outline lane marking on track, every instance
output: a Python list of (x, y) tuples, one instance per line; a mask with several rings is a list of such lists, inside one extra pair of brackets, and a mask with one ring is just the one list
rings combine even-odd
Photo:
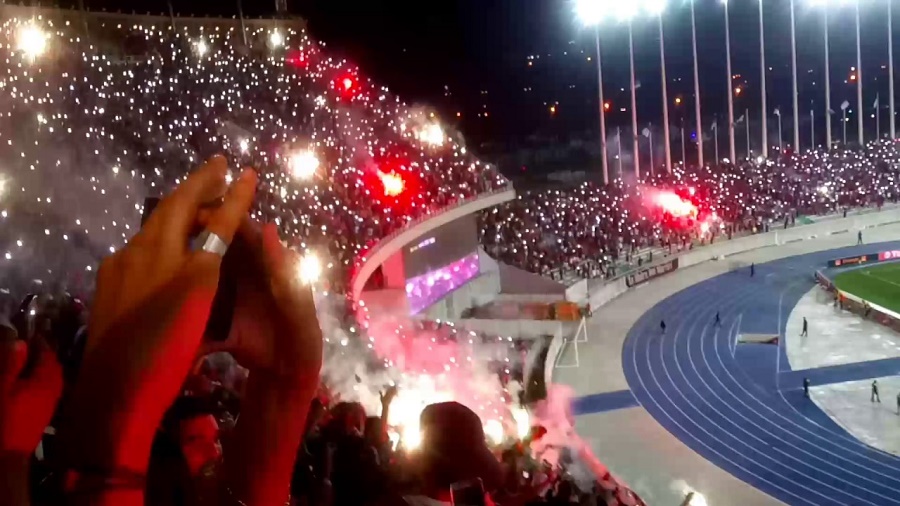
[[(869, 451), (874, 450), (867, 446), (863, 445), (858, 441), (853, 440), (855, 448), (851, 449), (838, 444), (832, 444), (836, 449), (840, 449), (851, 454), (853, 456), (861, 457), (863, 458), (882, 465), (887, 465), (886, 463), (880, 462), (873, 459), (864, 454), (860, 454), (859, 452), (854, 450), (863, 449)], [(737, 381), (731, 374), (730, 370), (726, 367), (724, 363), (721, 359), (721, 354), (719, 357), (721, 365), (726, 369), (726, 373), (730, 376), (733, 381), (738, 384), (738, 388), (742, 390), (749, 396), (754, 400), (763, 404), (760, 400), (750, 393), (741, 385)], [(836, 454), (833, 452), (825, 449), (826, 453), (833, 455), (854, 465), (858, 467), (863, 467), (858, 462)], [(664, 395), (675, 408), (680, 411), (684, 414), (684, 413), (672, 400), (672, 399), (665, 390), (661, 389)], [(801, 427), (792, 420), (789, 420), (790, 422), (813, 435), (819, 438), (823, 437), (815, 433), (804, 427)], [(661, 386), (654, 372), (654, 367), (650, 366), (649, 369), (651, 375), (658, 386)], [(696, 300), (694, 303), (695, 310), (689, 312), (692, 313), (696, 313), (702, 311), (701, 307), (704, 305), (700, 304), (696, 304)], [(646, 386), (643, 381), (643, 375), (639, 371), (635, 370), (637, 374), (639, 380), (646, 389)], [(633, 364), (637, 363), (636, 359), (637, 353), (636, 349), (632, 348), (633, 355), (632, 360)], [(730, 446), (717, 438), (713, 437), (713, 439), (719, 442), (724, 445), (732, 451), (735, 451)], [(680, 391), (680, 390), (677, 384), (670, 385), (684, 397), (684, 393)], [(784, 419), (786, 419), (783, 414), (773, 411), (776, 415)], [(705, 381), (703, 377), (699, 375), (699, 373), (695, 366), (695, 371), (701, 379), (701, 381)], [(677, 421), (673, 420), (674, 423), (684, 430), (684, 427), (680, 425)], [(767, 480), (762, 481), (770, 485), (774, 485), (771, 481)], [(827, 471), (820, 468), (816, 468), (819, 472), (823, 472), (827, 473)], [(748, 292), (743, 298), (749, 298), (752, 294)], [(661, 407), (656, 399), (652, 399), (656, 405)], [(735, 452), (746, 458), (749, 458), (741, 452)], [(708, 431), (702, 427), (698, 427), (702, 431), (708, 433)], [(824, 462), (829, 463), (825, 461), (819, 457), (815, 456), (813, 457)], [(880, 495), (874, 491), (873, 491), (868, 492), (874, 495)], [(695, 320), (694, 324), (696, 327), (698, 321), (702, 321), (702, 317), (700, 320)], [(663, 360), (663, 368), (667, 370), (667, 366)], [(782, 488), (776, 485), (775, 487), (776, 489), (784, 491)], [(760, 464), (752, 458), (749, 459), (756, 464)], [(764, 409), (767, 408), (771, 410), (770, 406), (764, 405)], [(778, 431), (779, 427), (778, 426), (774, 427), (776, 432)], [(885, 475), (889, 480), (893, 479), (891, 477)], [(737, 402), (742, 402), (736, 396), (734, 397), (739, 401)], [(691, 434), (692, 437), (696, 439), (697, 438), (695, 435)], [(666, 414), (667, 418), (672, 419), (668, 414)], [(680, 328), (683, 323), (679, 327), (678, 333), (681, 332)], [(648, 355), (649, 357), (649, 345), (647, 350)], [(891, 501), (891, 498), (885, 498), (886, 500)], [(670, 375), (669, 377), (670, 381), (673, 379)], [(704, 444), (708, 449), (709, 445)], [(845, 435), (843, 439), (848, 439)], [(801, 449), (805, 453), (809, 453)], [(758, 476), (754, 475), (753, 476), (758, 478)], [(714, 451), (717, 455), (719, 453)], [(719, 343), (716, 341), (716, 345)], [(648, 360), (648, 365), (650, 364)], [(795, 495), (791, 493), (792, 496)], [(693, 314), (690, 316), (694, 316)], [(708, 365), (708, 359), (707, 362)]]

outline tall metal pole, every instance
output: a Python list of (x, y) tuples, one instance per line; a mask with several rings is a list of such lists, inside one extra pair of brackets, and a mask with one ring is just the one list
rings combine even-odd
[(652, 124), (648, 124), (647, 131), (647, 135), (649, 146), (649, 153), (650, 171), (651, 177), (654, 173), (654, 162), (653, 147), (652, 128)]
[(596, 56), (597, 60), (599, 98), (600, 128), (600, 135), (601, 155), (603, 180), (606, 185), (610, 182), (608, 168), (607, 143), (606, 134), (605, 109), (605, 104), (603, 92), (603, 82), (600, 37), (599, 27), (595, 27)]
[(888, 0), (888, 50), (889, 62), (888, 66), (889, 72), (889, 93), (890, 121), (890, 135), (892, 140), (896, 138), (895, 121), (895, 95), (894, 84), (893, 50), (892, 35), (893, 29), (892, 20), (893, 0)]
[(763, 0), (758, 0), (759, 6), (759, 16), (760, 48), (761, 74), (761, 90), (762, 144), (762, 148), (761, 152), (763, 157), (768, 158), (768, 149), (767, 110), (767, 95), (766, 91), (767, 77), (767, 72), (765, 56), (764, 14), (763, 7)]
[(729, 145), (729, 154), (731, 162), (735, 163), (736, 158), (734, 114), (733, 105), (733, 82), (731, 62), (730, 43), (730, 29), (728, 11), (728, 3), (727, 0), (724, 2), (725, 14), (726, 55), (728, 94), (728, 123)]
[(792, 67), (793, 114), (794, 145), (793, 147), (795, 152), (799, 152), (800, 146), (799, 119), (798, 92), (797, 65), (796, 38), (796, 34), (794, 6), (794, 0), (790, 0), (791, 43)]
[(863, 96), (863, 77), (861, 65), (862, 64), (861, 49), (860, 18), (859, 0), (857, 0), (855, 5), (856, 11), (856, 36), (857, 64), (857, 93), (858, 115), (858, 141), (861, 147), (864, 143), (864, 119)]
[(632, 124), (634, 169), (636, 178), (639, 180), (641, 175), (639, 157), (639, 145), (636, 103), (636, 85), (634, 61), (633, 38), (632, 22), (630, 19), (628, 24), (629, 44), (630, 70), (631, 94), (631, 104)]
[[(811, 146), (814, 150), (816, 145), (815, 140), (815, 124), (814, 107), (811, 107), (810, 114), (811, 126), (810, 124), (811, 131), (810, 129), (811, 135)], [(815, 104), (810, 104), (813, 105)]]
[(776, 115), (778, 118), (778, 128), (779, 150), (780, 154), (783, 155), (783, 141), (782, 120), (780, 110), (776, 109)]
[(876, 95), (875, 107), (874, 109), (876, 121), (876, 140), (880, 139), (880, 103), (879, 99), (880, 99), (879, 95)]
[(671, 173), (672, 169), (669, 123), (667, 88), (665, 49), (662, 12), (658, 17), (660, 44), (661, 72), (662, 82), (663, 117), (664, 127), (664, 135), (666, 167), (666, 172)]
[[(176, 30), (176, 26), (173, 6), (171, 0), (167, 0), (167, 5), (170, 18), (170, 23), (174, 33)], [(79, 0), (79, 6), (83, 14), (84, 10), (83, 1)]]
[(237, 0), (238, 13), (240, 24), (242, 36), (242, 40), (245, 46), (248, 46), (248, 44), (245, 23), (243, 13), (242, 4), (242, 0)]
[(684, 124), (684, 120), (682, 118), (681, 129), (681, 149), (682, 163), (684, 169), (686, 165), (685, 132)]
[(715, 163), (718, 164), (720, 159), (719, 156), (718, 130), (718, 126), (714, 119), (714, 147)]
[(623, 178), (622, 165), (622, 157), (621, 134), (621, 128), (617, 126), (616, 142), (617, 140), (617, 161), (618, 177)]
[(825, 61), (825, 89), (826, 143), (826, 148), (830, 149), (832, 145), (832, 125), (831, 117), (833, 113), (831, 106), (830, 75), (829, 50), (828, 10), (827, 6), (823, 7), (824, 19), (824, 39)]
[(842, 114), (843, 136), (843, 143), (846, 147), (847, 139), (846, 125), (847, 123), (846, 112), (846, 108), (842, 108)]
[[(700, 168), (704, 166), (703, 133), (701, 111), (700, 89), (699, 86), (698, 67), (697, 50), (696, 31), (694, 9), (694, 0), (691, 0), (691, 18), (692, 38), (693, 60), (694, 82), (695, 112), (696, 110), (696, 127), (698, 147), (698, 160)], [(683, 160), (685, 164), (687, 160)], [(716, 163), (719, 163), (717, 158)]]
[(745, 109), (745, 115), (744, 115), (746, 123), (745, 125), (746, 139), (746, 147), (747, 159), (750, 159), (751, 155), (750, 130), (749, 109)]

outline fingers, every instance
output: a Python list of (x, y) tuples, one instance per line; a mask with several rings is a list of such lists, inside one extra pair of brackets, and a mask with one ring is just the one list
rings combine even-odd
[(262, 253), (263, 265), (268, 276), (273, 279), (277, 277), (283, 268), (286, 261), (287, 251), (282, 245), (278, 236), (277, 228), (274, 224), (268, 223), (263, 226), (261, 237)]
[(12, 386), (21, 372), (27, 359), (27, 347), (25, 342), (17, 339), (13, 340), (5, 339), (0, 345), (0, 395), (4, 395)]
[(101, 261), (96, 283), (97, 288), (91, 313), (88, 330), (89, 339), (86, 344), (85, 354), (90, 353), (108, 329), (109, 324), (118, 317), (118, 308), (120, 303), (119, 294), (123, 279), (119, 268), (120, 264), (121, 253), (117, 253)]
[(164, 234), (169, 238), (182, 242), (186, 245), (192, 228), (195, 223), (199, 209), (206, 203), (215, 199), (225, 193), (227, 186), (226, 182), (227, 162), (223, 156), (219, 155), (213, 157), (189, 175), (185, 181), (181, 183), (171, 195), (163, 199), (150, 217), (140, 235), (146, 235), (150, 236)]
[[(219, 236), (226, 244), (230, 244), (242, 222), (246, 218), (255, 197), (257, 181), (257, 176), (255, 171), (251, 169), (245, 169), (241, 174), (238, 179), (233, 182), (221, 206), (210, 215), (206, 230)], [(215, 258), (219, 262), (222, 258), (217, 254), (200, 251), (198, 255)], [(196, 214), (196, 210), (193, 219)]]
[(317, 347), (321, 346), (321, 332), (318, 321), (312, 287), (300, 284), (296, 271), (298, 260), (295, 254), (282, 245), (279, 239), (276, 227), (272, 224), (267, 224), (263, 229), (263, 240), (262, 238), (264, 266), (272, 288), (273, 296), (280, 312), (297, 327), (294, 329), (305, 334), (307, 338), (318, 342)]

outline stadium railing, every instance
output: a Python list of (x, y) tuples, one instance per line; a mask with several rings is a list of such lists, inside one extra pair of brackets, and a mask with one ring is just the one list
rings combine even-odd
[[(848, 242), (856, 243), (856, 236), (848, 232), (893, 224), (900, 223), (900, 206), (886, 206), (880, 210), (867, 210), (854, 214), (850, 214), (844, 219), (826, 219), (786, 229), (778, 228), (766, 232), (714, 243), (689, 250), (644, 267), (640, 270), (652, 269), (677, 259), (678, 263), (675, 271), (713, 260), (720, 260), (730, 256), (766, 247), (776, 246), (833, 235), (848, 234)], [(625, 281), (634, 273), (588, 286), (588, 299), (593, 312), (633, 288)], [(564, 349), (565, 337), (555, 338), (547, 357), (545, 380), (549, 385), (552, 381), (553, 371), (559, 355)], [(735, 264), (734, 269), (741, 264)]]

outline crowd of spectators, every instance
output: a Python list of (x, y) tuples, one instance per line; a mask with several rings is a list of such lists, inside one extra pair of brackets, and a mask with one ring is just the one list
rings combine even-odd
[[(584, 277), (621, 275), (615, 265), (631, 261), (639, 252), (656, 249), (665, 254), (690, 247), (697, 242), (728, 238), (736, 234), (763, 232), (772, 227), (791, 226), (798, 216), (840, 212), (844, 209), (880, 205), (898, 200), (900, 150), (893, 141), (875, 141), (858, 150), (840, 146), (778, 157), (766, 161), (748, 160), (735, 165), (725, 163), (701, 168), (676, 166), (671, 174), (664, 173), (638, 184), (617, 180), (607, 186), (584, 184), (574, 188), (521, 194), (517, 200), (483, 213), (481, 220), (481, 241), (487, 251), (502, 261), (544, 275), (565, 270), (576, 270)], [(697, 208), (694, 216), (674, 216), (659, 202), (659, 192), (671, 192)]]
[[(389, 406), (397, 391), (385, 385), (380, 416), (321, 384), (319, 372), (324, 346), (307, 288), (293, 287), (293, 251), (315, 252), (329, 264), (323, 277), (328, 291), (340, 293), (366, 247), (410, 222), (475, 195), (508, 187), (505, 178), (473, 157), (424, 110), (406, 106), (287, 23), (245, 28), (236, 21), (147, 20), (42, 9), (40, 16), (9, 17), (2, 26), (4, 63), (0, 68), (0, 105), (5, 111), (0, 158), (7, 162), (0, 176), (0, 272), (4, 294), (38, 291), (20, 304), (6, 301), (13, 318), (0, 324), (0, 504), (44, 504), (282, 504), (290, 496), (293, 504), (479, 504), (568, 503), (577, 498), (588, 504), (641, 503), (607, 473), (575, 481), (571, 457), (544, 462), (533, 448), (547, 430), (536, 426), (522, 437), (484, 436), (491, 423), (463, 404), (441, 401), (417, 413), (421, 441), (391, 438)], [(258, 244), (245, 266), (256, 265), (255, 276), (246, 275), (227, 343), (210, 343), (203, 326), (210, 312), (215, 263), (207, 254), (183, 249), (195, 226), (224, 226), (210, 217), (238, 210), (269, 224), (262, 239), (232, 217), (225, 232)], [(525, 380), (525, 344), (507, 337), (466, 334), (470, 341), (481, 340), (478, 361), (504, 387)], [(162, 203), (139, 232), (146, 196), (163, 195), (184, 180), (189, 169), (216, 152), (226, 156), (203, 167), (208, 192), (182, 192), (178, 205)], [(404, 342), (458, 341), (460, 333), (440, 324), (407, 323), (396, 330)], [(214, 179), (232, 183), (221, 208), (208, 208), (206, 199), (222, 194)], [(502, 409), (522, 403), (506, 395)], [(375, 337), (356, 330), (362, 344)], [(275, 241), (276, 229), (290, 250)]]
[[(424, 407), (418, 420), (421, 442), (391, 436), (390, 407), (398, 391), (385, 383), (380, 409), (347, 400), (320, 382), (321, 356), (327, 356), (307, 288), (287, 287), (287, 257), (299, 250), (323, 258), (326, 291), (341, 293), (368, 246), (415, 220), (478, 194), (507, 188), (508, 182), (491, 167), (479, 162), (423, 109), (409, 107), (363, 77), (353, 65), (330, 56), (303, 32), (286, 26), (245, 28), (237, 22), (137, 22), (113, 16), (77, 18), (63, 11), (44, 11), (47, 16), (9, 19), (3, 24), (0, 72), (0, 138), (0, 274), (5, 294), (38, 288), (44, 294), (10, 306), (13, 317), (0, 326), (0, 503), (74, 504), (131, 504), (140, 496), (149, 504), (272, 504), (290, 499), (294, 504), (442, 504), (479, 490), (495, 504), (643, 504), (605, 471), (583, 480), (571, 454), (545, 462), (537, 450), (547, 429), (537, 426), (514, 438), (485, 437), (485, 413), (450, 401)], [(619, 264), (692, 247), (695, 242), (789, 226), (799, 217), (898, 200), (896, 145), (878, 140), (858, 150), (839, 147), (769, 160), (684, 168), (642, 181), (533, 193), (482, 214), (481, 242), (495, 258), (540, 274), (572, 268), (585, 277), (616, 275)], [(210, 225), (209, 216), (236, 210), (271, 225), (257, 258), (259, 282), (240, 292), (246, 333), (219, 346), (203, 341), (215, 269), (204, 269), (202, 253), (183, 251), (192, 228)], [(463, 335), (448, 325), (393, 321), (392, 340), (352, 319), (343, 325), (384, 363), (439, 375), (454, 368), (433, 348)], [(202, 200), (184, 209), (182, 220), (165, 211), (134, 239), (146, 196), (162, 195), (184, 180), (188, 170), (218, 152), (232, 169), (215, 175), (247, 191), (228, 193), (225, 200), (246, 198), (252, 181), (257, 197), (210, 211)], [(481, 363), (499, 382), (504, 407), (521, 405), (524, 399), (508, 395), (508, 384), (526, 381), (525, 345), (507, 337), (465, 334), (486, 347)], [(675, 215), (658, 201), (662, 191), (691, 203), (696, 212)], [(458, 282), (448, 273), (407, 289), (425, 301), (433, 284)], [(22, 46), (23, 32), (47, 40), (45, 51)], [(249, 241), (247, 227), (230, 220), (231, 232)], [(222, 194), (218, 188), (194, 197), (212, 200)], [(173, 229), (183, 244), (159, 239)], [(94, 285), (99, 258), (109, 255), (104, 267)]]
[(179, 20), (173, 27), (167, 18), (136, 18), (106, 14), (94, 16), (45, 8), (39, 18), (24, 9), (22, 18), (7, 18), (0, 28), (4, 64), (0, 65), (0, 105), (3, 109), (0, 184), (0, 267), (20, 285), (35, 280), (64, 280), (66, 286), (88, 294), (97, 259), (121, 247), (133, 235), (146, 197), (155, 197), (171, 188), (199, 161), (223, 153), (234, 167), (254, 166), (260, 173), (260, 192), (253, 216), (274, 222), (293, 248), (315, 254), (323, 262), (323, 277), (333, 291), (342, 292), (357, 260), (369, 245), (417, 219), (479, 193), (506, 188), (508, 182), (492, 167), (482, 163), (427, 109), (407, 105), (362, 75), (357, 67), (324, 51), (323, 47), (288, 20), (243, 24), (236, 20)]
[[(324, 505), (383, 504), (644, 504), (606, 472), (589, 479), (568, 451), (549, 465), (533, 449), (542, 447), (548, 429), (535, 425), (519, 438), (488, 438), (482, 421), (472, 409), (453, 401), (427, 405), (419, 416), (420, 438), (392, 439), (389, 430), (391, 406), (399, 391), (386, 385), (380, 415), (366, 412), (360, 403), (342, 401), (319, 382), (324, 346), (311, 288), (296, 284), (292, 266), (295, 254), (280, 243), (274, 224), (261, 228), (246, 218), (257, 182), (255, 172), (243, 171), (220, 208), (208, 214), (199, 204), (207, 190), (225, 181), (224, 159), (206, 164), (160, 204), (136, 238), (103, 262), (91, 311), (70, 295), (27, 297), (0, 326), (0, 498), (3, 504), (297, 504)], [(231, 239), (241, 256), (241, 298), (234, 311), (232, 331), (225, 342), (210, 342), (206, 335), (217, 277), (230, 275), (217, 254), (187, 249), (187, 236), (196, 223)], [(441, 324), (421, 323), (417, 330), (430, 333), (433, 342), (457, 340), (458, 333)], [(517, 374), (500, 360), (507, 375)]]

